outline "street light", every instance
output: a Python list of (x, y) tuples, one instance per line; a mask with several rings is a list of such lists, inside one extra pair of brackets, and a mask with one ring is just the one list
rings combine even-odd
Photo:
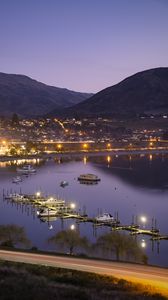
[(57, 147), (59, 150), (63, 147), (62, 146), (61, 144), (58, 144)]
[(83, 149), (87, 150), (86, 149), (88, 148), (88, 144), (86, 143), (83, 144)]
[(145, 228), (145, 223), (146, 225), (147, 220), (146, 216), (141, 216), (140, 219), (142, 223), (144, 228)]
[(142, 223), (146, 223), (147, 219), (146, 216), (141, 216), (140, 219)]
[(70, 206), (71, 209), (75, 209), (76, 206), (75, 203), (71, 203)]
[(40, 197), (41, 193), (40, 192), (36, 192), (36, 196), (39, 197)]

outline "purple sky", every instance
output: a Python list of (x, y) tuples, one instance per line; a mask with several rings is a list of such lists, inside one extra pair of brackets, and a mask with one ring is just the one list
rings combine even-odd
[(106, 87), (116, 83), (128, 76), (140, 71), (151, 68), (162, 66), (168, 66), (168, 0), (0, 0), (0, 72), (23, 74), (27, 75), (42, 82), (60, 87), (65, 87), (77, 91), (96, 92)]

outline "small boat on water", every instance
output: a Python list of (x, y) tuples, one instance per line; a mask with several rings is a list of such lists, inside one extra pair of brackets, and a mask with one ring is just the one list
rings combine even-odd
[(55, 215), (51, 215), (47, 216), (41, 216), (40, 219), (42, 222), (50, 222), (48, 221), (52, 222), (58, 220), (58, 217)]
[(61, 207), (65, 205), (65, 200), (57, 198), (51, 197), (49, 198), (39, 199), (38, 201), (38, 198), (36, 202), (37, 202), (41, 205), (49, 205), (57, 207)]
[(85, 183), (96, 183), (100, 181), (101, 180), (98, 176), (94, 174), (89, 174), (89, 173), (87, 174), (82, 174), (78, 177), (78, 181)]
[(27, 165), (23, 165), (21, 168), (17, 168), (17, 172), (21, 173), (25, 175), (36, 173), (36, 170), (32, 165), (28, 164)]
[(15, 201), (24, 201), (29, 199), (24, 195), (16, 193), (12, 193), (10, 194), (5, 196), (5, 199), (7, 199)]
[(69, 185), (70, 184), (66, 181), (61, 181), (60, 184), (61, 187), (65, 187)]
[(12, 183), (17, 183), (22, 182), (22, 178), (19, 176), (17, 176), (13, 178)]
[(110, 214), (109, 213), (105, 213), (101, 215), (96, 217), (97, 218), (95, 218), (97, 222), (103, 222), (101, 223), (106, 222), (104, 223), (109, 222), (115, 222), (115, 221), (114, 217)]
[(47, 217), (51, 217), (52, 216), (53, 217), (57, 215), (58, 210), (54, 209), (46, 208), (39, 208), (41, 209), (37, 210), (37, 216), (40, 217), (44, 217), (42, 218)]
[(11, 193), (6, 195), (5, 194), (5, 199), (7, 199), (11, 200), (15, 197), (17, 197), (21, 195), (17, 193)]

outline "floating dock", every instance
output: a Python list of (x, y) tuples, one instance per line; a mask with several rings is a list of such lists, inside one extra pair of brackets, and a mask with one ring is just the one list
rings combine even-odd
[[(155, 226), (153, 226), (154, 219), (152, 219), (152, 229), (146, 229), (142, 228), (138, 225), (133, 222), (129, 225), (124, 225), (120, 224), (120, 220), (118, 218), (118, 213), (113, 220), (100, 222), (95, 218), (88, 217), (86, 214), (81, 215), (80, 213), (76, 212), (74, 207), (72, 207), (72, 203), (66, 203), (63, 199), (51, 197), (46, 197), (37, 195), (37, 193), (33, 195), (12, 193), (13, 192), (5, 194), (3, 190), (3, 198), (8, 201), (13, 202), (18, 204), (31, 205), (31, 207), (45, 208), (53, 210), (57, 210), (55, 217), (63, 219), (75, 219), (78, 224), (82, 222), (92, 223), (94, 228), (105, 226), (111, 227), (111, 231), (129, 231), (131, 235), (141, 235), (139, 234), (151, 236), (151, 240), (153, 241), (168, 240), (168, 235), (161, 234), (156, 227), (156, 219), (155, 222)], [(54, 217), (49, 215), (46, 217), (48, 221)]]

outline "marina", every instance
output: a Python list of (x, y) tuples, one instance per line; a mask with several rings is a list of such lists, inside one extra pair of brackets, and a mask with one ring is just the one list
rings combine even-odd
[[(59, 162), (59, 160), (35, 161), (35, 166), (30, 162), (36, 170), (35, 176), (28, 175), (18, 184), (12, 186), (12, 179), (17, 173), (18, 166), (13, 164), (6, 167), (0, 168), (1, 184), (1, 208), (0, 213), (1, 223), (15, 223), (24, 226), (34, 244), (41, 249), (49, 249), (45, 241), (51, 234), (50, 231), (56, 232), (70, 228), (72, 224), (79, 231), (81, 235), (86, 235), (93, 243), (97, 237), (106, 232), (119, 232), (130, 235), (140, 243), (149, 257), (149, 262), (155, 262), (160, 265), (166, 265), (168, 244), (167, 241), (166, 214), (167, 200), (168, 194), (165, 188), (167, 177), (163, 181), (159, 183), (162, 188), (154, 191), (151, 184), (148, 188), (143, 185), (143, 189), (134, 182), (136, 175), (135, 171), (143, 167), (142, 176), (141, 180), (147, 183), (150, 177), (150, 185), (156, 177), (153, 177), (155, 164), (161, 160), (164, 168), (168, 158), (164, 157), (156, 156), (152, 161), (145, 157), (139, 157), (130, 159), (126, 157), (113, 157), (110, 162), (104, 157), (99, 157), (76, 160), (67, 159)], [(102, 180), (96, 184), (79, 184), (78, 178), (81, 174), (94, 174)], [(66, 180), (68, 184), (67, 188), (61, 188), (60, 183)], [(111, 219), (99, 219), (107, 213)], [(160, 254), (155, 253), (158, 248), (158, 242)], [(141, 216), (146, 216), (146, 219), (141, 219)], [(128, 184), (129, 179), (132, 185)], [(157, 219), (157, 224), (155, 224), (155, 219)], [(20, 162), (19, 167), (23, 166)]]
[[(94, 227), (106, 226), (110, 227), (112, 231), (129, 231), (131, 235), (144, 235), (151, 236), (152, 241), (159, 240), (168, 240), (168, 234), (166, 235), (161, 234), (159, 230), (156, 226), (156, 219), (154, 220), (152, 218), (152, 229), (146, 229), (140, 228), (139, 224), (122, 225), (120, 221), (118, 215), (118, 211), (115, 218), (111, 214), (107, 213), (97, 216), (93, 218), (89, 217), (87, 214), (83, 215), (76, 211), (74, 203), (66, 203), (65, 200), (54, 197), (44, 197), (46, 196), (41, 197), (41, 193), (38, 192), (32, 195), (22, 194), (10, 194), (3, 192), (4, 199), (25, 204), (33, 205), (38, 208), (36, 214), (39, 218), (48, 217), (48, 222), (51, 217), (58, 217), (64, 219), (75, 219), (77, 223), (84, 222), (92, 223)], [(155, 223), (155, 227), (153, 227), (153, 220)], [(137, 215), (134, 219), (137, 220)]]

